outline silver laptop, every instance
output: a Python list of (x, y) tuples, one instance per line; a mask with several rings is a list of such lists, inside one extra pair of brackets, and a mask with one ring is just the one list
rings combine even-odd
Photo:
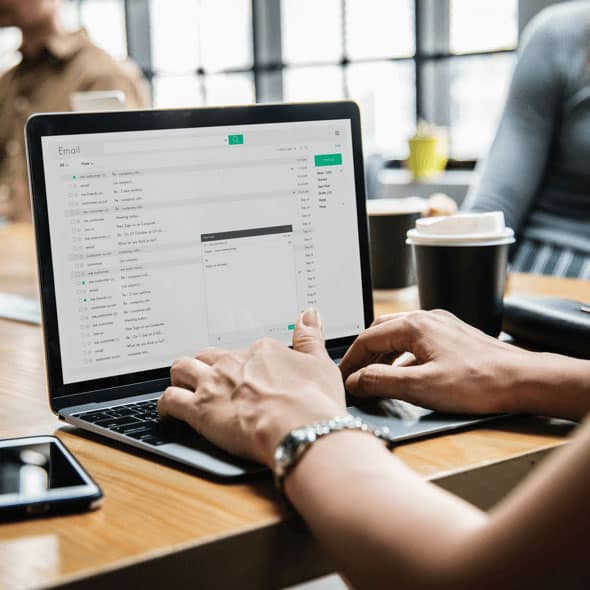
[[(262, 469), (220, 451), (182, 423), (159, 421), (155, 403), (169, 382), (169, 367), (176, 357), (191, 355), (207, 344), (239, 349), (266, 335), (290, 344), (296, 316), (311, 305), (322, 311), (328, 350), (336, 360), (372, 319), (372, 309), (359, 112), (354, 102), (179, 110), (35, 115), (26, 127), (30, 180), (37, 245), (50, 406), (61, 419), (82, 429), (220, 477), (233, 478)], [(474, 420), (435, 416), (390, 406), (351, 411), (374, 421), (386, 421), (401, 439), (462, 426)]]

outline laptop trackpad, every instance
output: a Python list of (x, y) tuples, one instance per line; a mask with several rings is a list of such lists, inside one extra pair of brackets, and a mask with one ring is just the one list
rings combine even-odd
[(400, 400), (390, 399), (384, 399), (355, 405), (348, 408), (350, 414), (360, 417), (368, 423), (378, 427), (387, 427), (392, 435), (399, 440), (432, 434), (443, 431), (456, 429), (483, 421), (489, 420), (492, 416), (447, 414), (433, 411)]

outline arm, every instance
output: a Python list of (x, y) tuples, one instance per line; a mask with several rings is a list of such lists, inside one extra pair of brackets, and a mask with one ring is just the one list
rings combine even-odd
[[(393, 397), (441, 411), (475, 413), (528, 413), (580, 420), (590, 411), (590, 362), (555, 354), (530, 352), (499, 341), (464, 323), (448, 312), (437, 310), (388, 315), (377, 319), (371, 327), (358, 337), (343, 359), (341, 367), (349, 392), (360, 397)], [(405, 352), (412, 353), (412, 366), (396, 366), (391, 359)]]
[(380, 443), (361, 433), (338, 433), (316, 443), (287, 479), (287, 494), (314, 534), (335, 558), (343, 573), (359, 588), (395, 588), (399, 589), (430, 588), (437, 590), (555, 589), (584, 588), (588, 587), (587, 550), (590, 534), (590, 516), (587, 509), (587, 491), (590, 484), (590, 424), (586, 424), (578, 439), (568, 448), (556, 453), (538, 472), (488, 515), (423, 480), (384, 450)]
[[(286, 478), (286, 493), (316, 535), (335, 558), (340, 570), (358, 587), (447, 590), (531, 588), (541, 589), (587, 587), (586, 547), (590, 532), (590, 512), (585, 510), (590, 479), (590, 428), (586, 426), (576, 442), (553, 458), (550, 464), (489, 516), (448, 493), (424, 481), (387, 452), (380, 442), (363, 432), (339, 432), (318, 440)], [(194, 359), (183, 359), (172, 366), (172, 384), (159, 401), (159, 412), (182, 419), (226, 450), (272, 465), (272, 453), (283, 436), (292, 428), (345, 413), (343, 386), (324, 348), (319, 319), (308, 311), (296, 324), (293, 350), (267, 339), (240, 353), (207, 348)], [(406, 321), (405, 349), (416, 349), (417, 325)], [(448, 314), (423, 314), (417, 316), (448, 318)], [(479, 353), (488, 359), (486, 346)], [(478, 344), (471, 332), (471, 345)]]
[(557, 55), (561, 48), (555, 37), (554, 24), (548, 12), (540, 15), (528, 27), (514, 73), (507, 101), (496, 136), (487, 158), (482, 164), (479, 182), (471, 189), (464, 204), (465, 209), (481, 212), (496, 210), (504, 211), (509, 226), (519, 233), (544, 176), (556, 124), (558, 119), (563, 86)]

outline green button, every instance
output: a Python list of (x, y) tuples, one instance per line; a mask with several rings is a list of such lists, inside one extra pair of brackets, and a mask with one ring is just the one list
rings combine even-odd
[(315, 162), (315, 167), (327, 166), (342, 165), (342, 153), (336, 153), (334, 154), (322, 154), (314, 156)]
[(288, 326), (288, 330), (294, 330), (296, 324), (291, 324), (289, 325)]
[(243, 134), (237, 134), (233, 135), (228, 135), (228, 144), (231, 145), (240, 145), (244, 143), (244, 138)]

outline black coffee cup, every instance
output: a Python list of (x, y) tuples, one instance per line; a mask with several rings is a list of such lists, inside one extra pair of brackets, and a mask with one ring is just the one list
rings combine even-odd
[(493, 336), (497, 336), (501, 330), (505, 282), (509, 247), (514, 242), (513, 231), (504, 226), (504, 217), (500, 211), (477, 215), (473, 214), (417, 221), (417, 228), (408, 232), (408, 242), (412, 245), (415, 259), (420, 305), (423, 310), (446, 309), (464, 321)]
[(367, 205), (369, 224), (370, 256), (372, 280), (374, 289), (395, 289), (404, 288), (415, 284), (415, 275), (411, 247), (406, 244), (406, 236), (408, 231), (414, 227), (424, 208), (424, 200), (414, 197), (402, 199), (384, 199), (368, 200)]

